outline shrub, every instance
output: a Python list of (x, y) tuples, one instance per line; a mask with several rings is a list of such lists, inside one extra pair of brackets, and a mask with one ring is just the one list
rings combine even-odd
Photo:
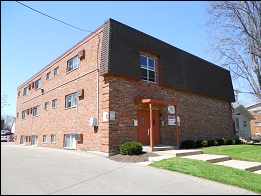
[(223, 138), (221, 139), (219, 139), (217, 140), (219, 145), (226, 145), (227, 144), (227, 140)]
[(196, 140), (185, 140), (181, 142), (181, 148), (184, 148), (182, 149), (187, 148), (196, 148), (197, 147), (196, 144)]
[(243, 141), (239, 139), (235, 140), (235, 142), (236, 146), (238, 144), (243, 144)]
[(208, 140), (208, 146), (218, 146), (219, 144), (217, 140)]
[(196, 140), (196, 146), (197, 148), (202, 147), (207, 147), (208, 145), (208, 141), (204, 140)]
[(230, 145), (235, 145), (235, 140), (227, 140), (227, 144)]
[(142, 144), (138, 142), (125, 142), (127, 143), (122, 143), (124, 144), (120, 145), (119, 149), (120, 147), (120, 154), (123, 155), (138, 155), (142, 153), (142, 148), (143, 150)]

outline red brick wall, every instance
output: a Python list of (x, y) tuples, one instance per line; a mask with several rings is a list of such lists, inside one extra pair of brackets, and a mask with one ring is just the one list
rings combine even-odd
[[(180, 116), (181, 122), (179, 129), (179, 142), (188, 139), (207, 139), (220, 138), (233, 139), (232, 120), (230, 106), (230, 102), (224, 101), (174, 89), (160, 86), (155, 83), (148, 83), (145, 81), (130, 80), (122, 77), (110, 76), (99, 76), (99, 88), (97, 89), (97, 83), (98, 73), (96, 69), (100, 64), (101, 48), (101, 43), (96, 35), (83, 44), (73, 49), (69, 53), (22, 86), (17, 90), (22, 92), (17, 99), (17, 112), (19, 112), (19, 116), (16, 120), (15, 134), (18, 139), (14, 144), (20, 144), (20, 137), (23, 135), (27, 136), (38, 135), (38, 146), (54, 148), (63, 148), (64, 144), (64, 134), (74, 134), (79, 133), (83, 134), (83, 141), (77, 142), (76, 149), (79, 150), (98, 151), (112, 154), (119, 151), (119, 145), (127, 141), (137, 141), (137, 129), (139, 128), (134, 126), (133, 121), (137, 119), (137, 113), (138, 109), (148, 109), (147, 105), (134, 105), (134, 99), (156, 99), (160, 100), (178, 102), (178, 116)], [(161, 115), (160, 120), (164, 121), (165, 126), (160, 127), (161, 137), (161, 143), (175, 146), (175, 126), (167, 126), (167, 119), (168, 114), (166, 105), (165, 107), (153, 107), (154, 110), (159, 110)], [(75, 92), (79, 89), (84, 89), (84, 98), (79, 99), (77, 107), (68, 109), (65, 108), (65, 96)], [(76, 56), (81, 49), (85, 49), (85, 58), (79, 61), (79, 68), (69, 73), (66, 73), (67, 61)], [(22, 96), (24, 86), (42, 77), (42, 84), (41, 88), (45, 90), (43, 96), (40, 90), (31, 89), (28, 96)], [(21, 116), (23, 110), (37, 106), (40, 105), (40, 113), (38, 117), (34, 117), (30, 113), (24, 121)], [(89, 121), (91, 117), (96, 117), (98, 108), (99, 122), (99, 126), (96, 132), (92, 126), (89, 126)], [(103, 121), (103, 112), (115, 111), (116, 120), (112, 121)], [(51, 108), (53, 99), (58, 99), (58, 107), (55, 109)], [(56, 134), (56, 143), (52, 145), (51, 140), (51, 134)], [(59, 66), (59, 75), (54, 77), (53, 74), (54, 69)], [(44, 106), (45, 102), (49, 102), (49, 111), (45, 111)], [(46, 74), (51, 70), (51, 76), (50, 80), (46, 81)], [(43, 135), (48, 135), (48, 143), (43, 143)], [(97, 104), (97, 90), (99, 91), (99, 100)], [(30, 141), (24, 145), (31, 145)], [(102, 40), (102, 31), (99, 36)], [(158, 68), (156, 74), (158, 78)]]
[[(133, 126), (133, 119), (137, 120), (137, 113), (138, 109), (149, 109), (148, 105), (134, 105), (134, 99), (154, 99), (167, 101), (178, 102), (178, 116), (180, 116), (181, 124), (179, 127), (179, 142), (189, 139), (204, 139), (209, 140), (214, 138), (217, 139), (224, 138), (229, 139), (233, 139), (232, 119), (230, 106), (230, 102), (224, 101), (177, 90), (169, 88), (161, 87), (157, 84), (144, 81), (139, 81), (127, 80), (123, 78), (109, 76), (105, 78), (110, 85), (110, 110), (115, 111), (116, 120), (110, 122), (110, 144), (115, 151), (119, 145), (127, 141), (137, 141), (138, 135), (137, 133), (138, 127)], [(164, 122), (164, 126), (160, 126), (161, 140), (161, 144), (176, 146), (175, 137), (175, 126), (168, 126), (168, 115), (167, 106), (159, 107), (153, 107), (153, 110), (159, 110), (161, 115), (160, 120)]]

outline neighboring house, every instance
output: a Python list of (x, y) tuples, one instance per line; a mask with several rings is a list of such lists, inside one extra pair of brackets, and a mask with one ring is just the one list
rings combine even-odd
[(242, 105), (237, 103), (233, 105), (233, 109), (232, 116), (234, 121), (235, 129), (235, 137), (242, 137), (245, 139), (251, 139), (251, 126), (250, 122), (251, 120), (255, 120), (255, 117)]
[(17, 111), (15, 131), (15, 144), (31, 145), (55, 148), (60, 148), (102, 152), (111, 155), (119, 152), (119, 146), (128, 141), (138, 141), (153, 148), (155, 144), (164, 144), (179, 147), (181, 141), (192, 139), (217, 139), (221, 138), (234, 139), (231, 103), (235, 101), (231, 78), (229, 71), (139, 31), (112, 19), (108, 19), (104, 24), (21, 85), (17, 90)]
[(251, 123), (251, 136), (253, 140), (258, 138), (261, 139), (261, 102), (258, 102), (260, 103), (256, 103), (248, 106), (246, 108), (255, 118), (255, 120), (252, 120)]
[(1, 130), (5, 129), (4, 128), (4, 120), (5, 120), (1, 115)]

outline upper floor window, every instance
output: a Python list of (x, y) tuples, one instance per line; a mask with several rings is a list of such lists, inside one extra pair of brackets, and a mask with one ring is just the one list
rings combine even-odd
[(69, 72), (77, 68), (78, 68), (78, 56), (77, 56), (72, 59), (68, 61), (67, 68), (67, 72)]
[(18, 95), (19, 97), (21, 92), (19, 91), (18, 91)]
[(261, 122), (254, 122), (254, 126), (261, 126)]
[(51, 72), (48, 72), (46, 76), (46, 80), (49, 80), (51, 76)]
[(46, 102), (45, 105), (45, 110), (49, 110), (49, 102)]
[(77, 93), (73, 94), (66, 96), (66, 108), (70, 108), (76, 106), (77, 104)]
[(19, 113), (18, 111), (16, 117), (19, 118)]
[(54, 99), (52, 102), (52, 107), (55, 108), (57, 107), (58, 103), (57, 104), (57, 99)]
[(54, 76), (58, 75), (59, 73), (59, 67), (56, 67), (54, 70)]
[(41, 87), (41, 79), (40, 79), (36, 81), (35, 84), (35, 88), (38, 89)]
[(144, 80), (155, 82), (156, 81), (155, 66), (155, 60), (151, 58), (144, 56), (140, 56), (141, 72), (141, 78)]
[(247, 122), (245, 121), (243, 121), (243, 126), (246, 127), (247, 127)]
[(29, 91), (28, 87), (25, 87), (23, 93), (24, 97), (26, 94), (27, 96)]
[(261, 114), (261, 110), (255, 110), (254, 113), (254, 115), (258, 115)]
[(25, 111), (22, 111), (22, 119), (26, 119), (27, 115), (27, 110), (23, 110)]
[(33, 108), (33, 116), (39, 116), (40, 106), (37, 106)]

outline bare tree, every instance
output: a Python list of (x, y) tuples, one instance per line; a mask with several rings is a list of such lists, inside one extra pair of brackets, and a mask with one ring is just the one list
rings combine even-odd
[(247, 91), (251, 94), (253, 94), (257, 101), (261, 101), (261, 23), (261, 1), (210, 1), (206, 10), (208, 19), (206, 25), (210, 41), (210, 48), (207, 49), (213, 54), (221, 67), (227, 68), (231, 71), (232, 81), (241, 87), (240, 91)]
[(4, 124), (3, 128), (6, 130), (11, 130), (12, 122), (13, 124), (14, 117), (10, 115), (3, 115), (5, 116), (1, 116), (6, 120), (4, 120)]
[(9, 103), (7, 101), (7, 95), (3, 95), (2, 97), (1, 95), (1, 112), (3, 112), (3, 109), (4, 107), (9, 105)]

